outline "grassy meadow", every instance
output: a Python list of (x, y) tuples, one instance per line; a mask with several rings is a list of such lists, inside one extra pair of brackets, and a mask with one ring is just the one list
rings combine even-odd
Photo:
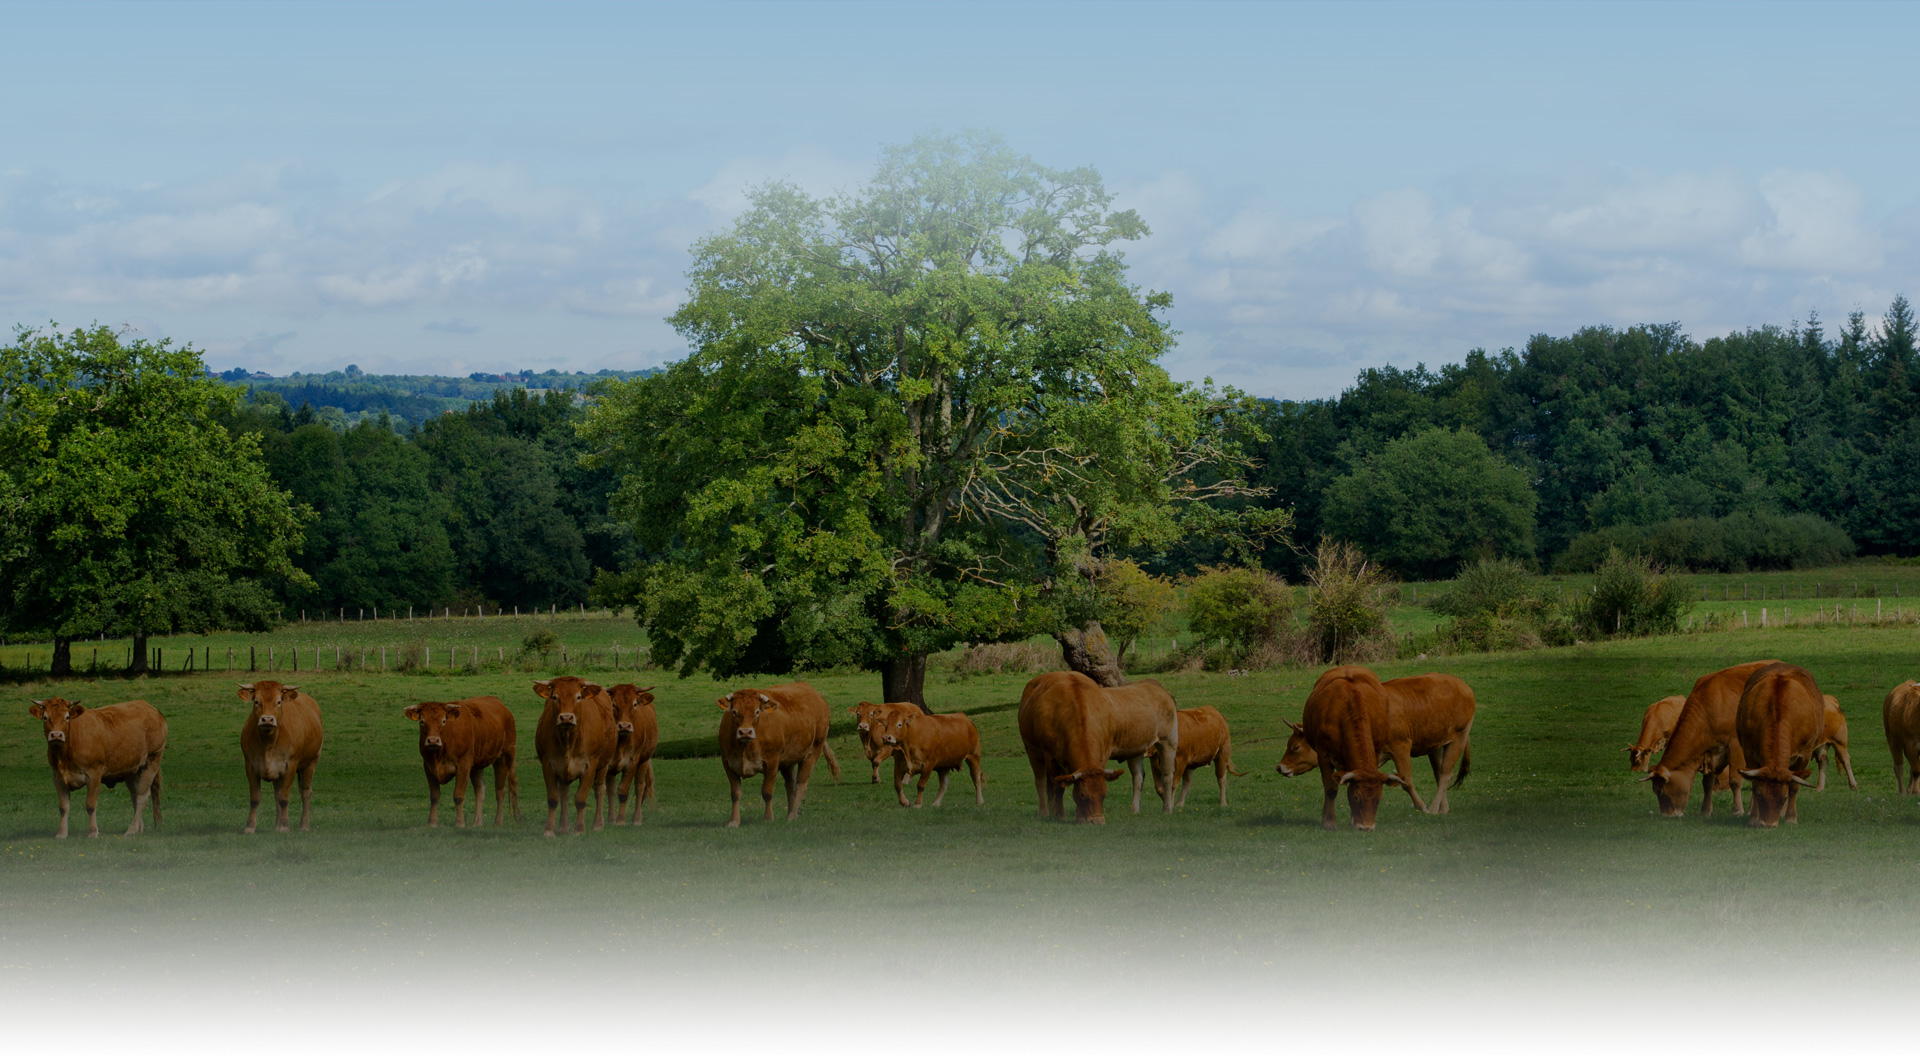
[[(947, 663), (928, 675), (934, 709), (967, 711), (980, 726), (987, 754), (987, 804), (976, 807), (967, 778), (956, 775), (943, 808), (899, 809), (888, 784), (872, 785), (844, 708), (879, 691), (871, 674), (810, 677), (836, 709), (837, 786), (821, 763), (801, 820), (728, 829), (725, 776), (710, 750), (723, 683), (648, 671), (624, 676), (656, 685), (665, 753), (643, 826), (543, 840), (544, 794), (532, 748), (538, 674), (302, 671), (299, 682), (321, 702), (328, 727), (311, 834), (240, 836), (247, 796), (236, 743), (245, 710), (226, 673), (17, 684), (4, 688), (10, 722), (0, 726), (0, 941), (37, 936), (53, 911), (83, 912), (89, 922), (181, 938), (255, 916), (364, 927), (407, 921), (450, 932), (473, 917), (526, 921), (554, 915), (653, 945), (749, 944), (746, 926), (772, 915), (828, 922), (856, 904), (865, 930), (916, 928), (1036, 939), (1117, 932), (1115, 946), (1148, 932), (1244, 954), (1365, 931), (1415, 944), (1637, 943), (1682, 928), (1713, 942), (1791, 923), (1792, 931), (1889, 954), (1920, 940), (1907, 895), (1920, 878), (1920, 805), (1894, 793), (1878, 712), (1885, 690), (1920, 671), (1920, 627), (1754, 629), (1381, 665), (1383, 678), (1438, 668), (1463, 676), (1478, 693), (1472, 772), (1447, 817), (1422, 817), (1390, 792), (1373, 835), (1339, 830), (1320, 829), (1318, 781), (1281, 779), (1273, 768), (1316, 670), (1161, 675), (1182, 705), (1215, 704), (1232, 723), (1239, 777), (1220, 808), (1209, 771), (1198, 774), (1185, 810), (1125, 813), (1128, 780), (1115, 784), (1104, 829), (1039, 822), (1014, 715), (1025, 673), (959, 677)], [(1714, 668), (1767, 655), (1805, 664), (1848, 712), (1859, 792), (1830, 776), (1828, 791), (1801, 799), (1801, 824), (1766, 833), (1730, 815), (1659, 819), (1644, 785), (1631, 784), (1623, 753), (1645, 705)], [(145, 697), (169, 717), (164, 827), (128, 840), (125, 792), (102, 794), (102, 840), (53, 841), (54, 798), (29, 700), (51, 693), (98, 704)], [(502, 695), (521, 720), (521, 821), (480, 829), (424, 828), (426, 795), (405, 704), (484, 693)], [(574, 668), (610, 684), (619, 670)], [(1429, 793), (1432, 778), (1420, 760), (1415, 779)]]

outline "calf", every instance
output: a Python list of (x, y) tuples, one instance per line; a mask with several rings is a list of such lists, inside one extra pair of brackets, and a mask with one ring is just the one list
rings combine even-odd
[(167, 735), (167, 723), (155, 708), (141, 699), (92, 709), (58, 697), (32, 701), (28, 714), (42, 721), (48, 763), (52, 771), (58, 799), (59, 823), (55, 838), (66, 839), (69, 829), (70, 793), (85, 786), (89, 838), (98, 838), (97, 810), (101, 786), (126, 782), (133, 805), (133, 817), (124, 835), (134, 835), (143, 832), (142, 811), (150, 803), (155, 828), (161, 824), (162, 761)]
[(1824, 791), (1826, 780), (1828, 753), (1830, 747), (1842, 770), (1846, 773), (1850, 789), (1858, 789), (1857, 780), (1851, 767), (1848, 744), (1846, 719), (1834, 697), (1830, 695), (1824, 695), (1824, 731), (1821, 742), (1815, 752), (1815, 759), (1819, 767), (1817, 790)]
[(740, 826), (742, 781), (745, 777), (761, 775), (765, 820), (772, 821), (775, 774), (781, 777), (786, 787), (789, 821), (798, 818), (815, 764), (823, 754), (837, 783), (841, 772), (828, 742), (831, 712), (825, 700), (808, 684), (797, 682), (763, 689), (743, 688), (717, 700), (722, 713), (718, 736), (721, 761), (728, 777), (732, 803), (728, 827)]
[(937, 773), (940, 781), (933, 806), (940, 807), (950, 779), (950, 772), (964, 765), (969, 769), (976, 791), (976, 804), (984, 803), (981, 743), (977, 729), (964, 713), (925, 715), (916, 710), (911, 714), (896, 715), (881, 739), (894, 753), (894, 784), (900, 805), (909, 806), (903, 791), (903, 779), (910, 774), (918, 774), (917, 795), (911, 807), (921, 808), (930, 774)]
[(871, 765), (871, 783), (878, 783), (879, 764), (895, 753), (893, 748), (884, 741), (884, 734), (898, 717), (925, 714), (917, 705), (912, 703), (874, 703), (863, 701), (849, 710), (856, 720), (856, 729), (862, 744), (862, 748)]
[(1352, 822), (1356, 829), (1371, 831), (1375, 826), (1378, 807), (1386, 783), (1410, 788), (1405, 778), (1378, 771), (1379, 745), (1389, 738), (1387, 692), (1374, 674), (1362, 667), (1345, 666), (1329, 669), (1320, 677), (1303, 706), (1302, 735), (1315, 753), (1323, 782), (1322, 827), (1336, 828), (1335, 799), (1340, 787), (1346, 785)]
[(1903, 794), (1920, 794), (1920, 682), (1909, 680), (1897, 686), (1888, 693), (1883, 704), (1883, 722), (1885, 734), (1891, 752), (1896, 790)]
[(1212, 705), (1180, 710), (1178, 720), (1178, 744), (1172, 774), (1163, 773), (1158, 755), (1151, 755), (1155, 791), (1163, 794), (1170, 777), (1177, 781), (1179, 788), (1176, 806), (1184, 809), (1194, 769), (1210, 764), (1214, 766), (1222, 806), (1226, 805), (1226, 779), (1228, 775), (1245, 776), (1232, 765), (1230, 729), (1225, 719)]
[[(659, 738), (653, 686), (638, 688), (631, 684), (620, 684), (609, 689), (617, 740), (611, 774), (621, 777), (613, 819), (615, 824), (640, 824), (642, 817), (642, 803), (653, 799), (654, 776), (652, 759), (658, 747)], [(632, 798), (631, 814), (626, 813), (630, 794)]]
[[(1173, 697), (1156, 681), (1145, 680), (1117, 688), (1100, 688), (1100, 693), (1106, 698), (1111, 719), (1109, 758), (1126, 764), (1133, 778), (1132, 812), (1139, 813), (1142, 790), (1145, 786), (1145, 758), (1154, 757), (1156, 769), (1168, 775), (1173, 774), (1179, 741), (1178, 730), (1179, 712)], [(1162, 796), (1163, 812), (1172, 813), (1174, 806), (1174, 788), (1169, 784)]]
[(263, 779), (273, 783), (276, 809), (276, 831), (289, 831), (289, 807), (293, 782), (298, 779), (302, 801), (301, 831), (310, 830), (313, 774), (322, 749), (323, 731), (321, 712), (316, 700), (296, 687), (265, 680), (239, 686), (238, 698), (253, 704), (240, 732), (240, 744), (249, 787), (249, 813), (243, 834), (255, 834), (260, 797), (260, 784)]
[(1758, 764), (1738, 772), (1753, 785), (1753, 811), (1748, 822), (1755, 827), (1775, 827), (1782, 819), (1797, 824), (1797, 793), (1807, 782), (1808, 767), (1825, 731), (1824, 700), (1812, 676), (1801, 667), (1778, 662), (1755, 671), (1746, 682), (1739, 702), (1736, 723), (1739, 744), (1746, 761)]
[(513, 813), (517, 820), (517, 734), (513, 716), (498, 697), (484, 696), (449, 702), (422, 702), (405, 709), (404, 716), (419, 723), (419, 750), (429, 789), (428, 827), (437, 827), (442, 784), (452, 782), (455, 827), (465, 827), (464, 803), (468, 786), (473, 787), (475, 807), (474, 826), (484, 824), (483, 772), (493, 767), (497, 823), (504, 821), (503, 804), (510, 794)]
[(1645, 773), (1651, 768), (1653, 757), (1667, 745), (1687, 697), (1675, 695), (1657, 700), (1646, 708), (1638, 738), (1623, 749), (1628, 753), (1630, 770)]
[[(1699, 677), (1683, 706), (1662, 757), (1645, 777), (1654, 791), (1662, 816), (1681, 817), (1696, 774), (1716, 776), (1726, 769), (1736, 814), (1744, 812), (1740, 771), (1747, 764), (1734, 727), (1746, 680), (1756, 671), (1779, 662), (1771, 659), (1740, 664)], [(1716, 783), (1703, 784), (1701, 815), (1711, 815)]]
[(590, 791), (595, 801), (594, 829), (604, 828), (608, 802), (607, 781), (617, 748), (611, 701), (602, 687), (572, 675), (534, 683), (533, 689), (545, 702), (536, 730), (536, 747), (546, 788), (548, 813), (544, 837), (554, 837), (556, 808), (562, 832), (569, 828), (565, 800), (575, 782), (573, 831), (583, 835), (587, 829), (586, 804)]
[(1115, 721), (1111, 702), (1100, 685), (1078, 672), (1060, 671), (1036, 675), (1023, 689), (1018, 710), (1018, 728), (1035, 780), (1041, 819), (1064, 818), (1064, 790), (1073, 788), (1078, 823), (1105, 824), (1104, 801), (1108, 783), (1122, 775), (1122, 770), (1108, 770), (1105, 764), (1114, 745), (1113, 732)]

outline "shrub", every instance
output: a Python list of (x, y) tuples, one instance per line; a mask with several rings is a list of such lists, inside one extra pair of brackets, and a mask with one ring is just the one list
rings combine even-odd
[(1057, 644), (1041, 644), (1023, 641), (976, 644), (967, 648), (954, 665), (955, 673), (960, 675), (1014, 673), (1038, 673), (1060, 669), (1063, 663), (1061, 650)]
[(1390, 589), (1385, 572), (1351, 543), (1321, 541), (1308, 572), (1309, 640), (1318, 661), (1336, 664), (1364, 660), (1392, 652), (1388, 594)]
[(1130, 560), (1116, 560), (1105, 563), (1095, 581), (1098, 598), (1098, 617), (1110, 642), (1116, 661), (1124, 665), (1125, 656), (1137, 639), (1161, 623), (1177, 598), (1173, 587), (1165, 580), (1148, 574)]
[(1611, 526), (1576, 536), (1555, 562), (1555, 569), (1566, 572), (1595, 572), (1611, 551), (1643, 555), (1668, 570), (1735, 572), (1754, 570), (1780, 570), (1830, 566), (1854, 556), (1857, 546), (1842, 528), (1814, 514), (1776, 515), (1753, 513), (1735, 513), (1724, 517), (1672, 519), (1644, 526)]
[(1213, 645), (1214, 650), (1230, 651), (1236, 659), (1274, 640), (1291, 620), (1294, 607), (1293, 594), (1282, 579), (1259, 569), (1243, 568), (1206, 568), (1187, 582), (1186, 607), (1189, 627), (1194, 634)]
[(1428, 606), (1438, 613), (1453, 617), (1464, 617), (1480, 612), (1511, 613), (1529, 599), (1529, 585), (1530, 573), (1524, 565), (1514, 560), (1498, 559), (1483, 559), (1465, 568), (1453, 583), (1435, 595)]
[(521, 651), (522, 655), (530, 657), (536, 656), (544, 659), (559, 648), (559, 640), (551, 629), (542, 627), (531, 632), (523, 639)]
[(1619, 635), (1645, 635), (1677, 632), (1682, 618), (1692, 609), (1692, 594), (1686, 584), (1664, 572), (1659, 566), (1645, 556), (1630, 556), (1613, 549), (1599, 565), (1592, 588), (1578, 597), (1572, 609), (1572, 625), (1580, 634), (1595, 638)]
[(1455, 620), (1438, 630), (1440, 650), (1454, 652), (1530, 649), (1549, 644), (1567, 644), (1574, 640), (1572, 626), (1560, 608), (1557, 594), (1551, 598), (1535, 592), (1526, 567), (1510, 560), (1483, 560), (1467, 568), (1454, 583), (1434, 596), (1431, 608)]

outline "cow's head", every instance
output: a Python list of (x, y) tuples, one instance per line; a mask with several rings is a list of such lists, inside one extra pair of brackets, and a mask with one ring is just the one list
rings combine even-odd
[(778, 709), (778, 704), (765, 693), (754, 689), (742, 689), (716, 700), (724, 715), (723, 725), (730, 721), (733, 725), (735, 740), (748, 744), (756, 739), (758, 721), (763, 714), (772, 713)]
[(1631, 771), (1646, 772), (1651, 764), (1652, 757), (1661, 748), (1655, 747), (1642, 747), (1631, 744), (1623, 748), (1629, 757), (1629, 766)]
[(1351, 770), (1340, 776), (1337, 783), (1346, 786), (1351, 817), (1355, 828), (1370, 831), (1375, 828), (1378, 809), (1386, 786), (1390, 784), (1407, 788), (1407, 782), (1401, 777), (1374, 769)]
[(82, 714), (86, 709), (81, 703), (68, 701), (57, 696), (43, 700), (33, 700), (29, 709), (30, 716), (41, 719), (46, 742), (52, 745), (64, 745), (68, 741), (70, 721)]
[(579, 724), (578, 704), (603, 692), (602, 687), (573, 676), (562, 676), (549, 681), (533, 683), (533, 691), (545, 700), (548, 707), (554, 710), (556, 727), (563, 733), (570, 732)]
[(888, 746), (898, 747), (902, 744), (906, 730), (913, 724), (914, 716), (902, 714), (889, 719), (883, 718), (878, 720), (881, 741)]
[(1674, 770), (1662, 765), (1654, 765), (1641, 780), (1650, 783), (1657, 799), (1661, 815), (1675, 818), (1684, 816), (1685, 805), (1690, 795), (1695, 771)]
[(406, 708), (404, 714), (407, 718), (417, 721), (420, 726), (420, 743), (423, 748), (445, 748), (445, 727), (448, 721), (462, 716), (462, 708), (457, 704), (438, 702), (425, 702)]
[(1785, 815), (1795, 786), (1810, 784), (1807, 779), (1785, 768), (1763, 768), (1741, 769), (1739, 774), (1752, 784), (1752, 808), (1748, 823), (1757, 827), (1776, 827)]
[(859, 733), (873, 733), (876, 720), (881, 710), (881, 705), (865, 701), (861, 701), (857, 706), (849, 708), (850, 713), (854, 716), (857, 722), (856, 728)]
[(1302, 725), (1287, 722), (1291, 732), (1282, 758), (1276, 767), (1276, 771), (1288, 778), (1299, 776), (1318, 767), (1318, 756), (1307, 739)]
[(275, 681), (265, 680), (239, 686), (238, 698), (253, 703), (251, 717), (262, 736), (270, 737), (279, 728), (282, 703), (293, 703), (298, 697), (299, 686), (285, 686)]
[(638, 688), (630, 684), (621, 684), (609, 690), (613, 708), (613, 716), (617, 733), (621, 737), (631, 736), (635, 731), (636, 716), (641, 709), (652, 705), (655, 700), (651, 690), (656, 686)]
[(1076, 808), (1076, 821), (1082, 823), (1105, 824), (1104, 801), (1108, 782), (1118, 779), (1125, 771), (1121, 769), (1106, 770), (1095, 768), (1055, 776), (1052, 783), (1057, 787), (1072, 786)]

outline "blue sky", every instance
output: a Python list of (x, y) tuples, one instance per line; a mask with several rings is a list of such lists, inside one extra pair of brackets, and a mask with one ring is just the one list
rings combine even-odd
[(1173, 370), (1287, 398), (1333, 394), (1367, 364), (1441, 362), (1594, 323), (1681, 322), (1694, 336), (1863, 308), (1876, 317), (1896, 292), (1920, 296), (1920, 153), (1912, 114), (1920, 9), (1912, 5), (974, 4), (770, 5), (0, 5), (0, 81), (0, 323), (114, 323), (194, 342), (220, 368), (452, 372), (649, 366), (684, 352), (664, 318), (679, 301), (690, 242), (727, 224), (751, 183), (782, 176), (821, 193), (858, 186), (881, 146), (932, 128), (988, 127), (1050, 166), (1092, 164), (1155, 231), (1128, 251), (1137, 281), (1175, 295)]

